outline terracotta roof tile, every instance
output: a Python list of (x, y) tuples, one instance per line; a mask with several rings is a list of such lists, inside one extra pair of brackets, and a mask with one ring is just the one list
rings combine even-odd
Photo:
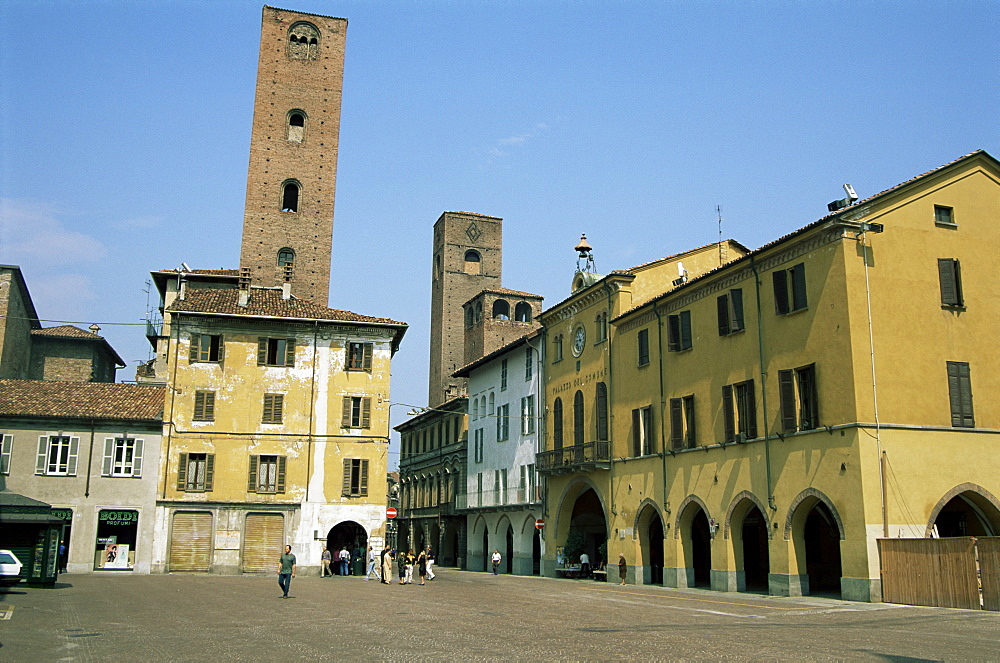
[(132, 421), (162, 420), (165, 392), (165, 387), (116, 383), (68, 382), (0, 379), (0, 416), (91, 418)]
[(32, 335), (82, 339), (104, 341), (105, 339), (99, 335), (90, 332), (71, 325), (60, 326), (31, 330)]
[(168, 307), (167, 312), (237, 315), (251, 317), (269, 317), (371, 323), (406, 327), (405, 323), (386, 318), (373, 317), (342, 310), (333, 309), (304, 300), (295, 298), (284, 300), (280, 289), (252, 287), (247, 306), (238, 306), (239, 290), (234, 288), (224, 289), (208, 288), (188, 289), (184, 300), (177, 299)]

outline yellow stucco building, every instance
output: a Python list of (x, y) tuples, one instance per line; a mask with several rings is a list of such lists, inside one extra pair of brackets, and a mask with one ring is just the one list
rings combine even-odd
[[(981, 150), (832, 213), (788, 235), (706, 273), (680, 280), (646, 301), (610, 309), (606, 348), (597, 353), (588, 339), (577, 363), (549, 357), (546, 399), (550, 414), (546, 455), (556, 454), (558, 400), (569, 402), (582, 390), (582, 419), (576, 441), (600, 440), (606, 426), (608, 450), (601, 459), (561, 454), (548, 467), (548, 536), (553, 550), (579, 530), (587, 541), (607, 540), (612, 564), (624, 553), (633, 582), (789, 595), (830, 593), (857, 600), (882, 599), (877, 538), (998, 534), (1000, 530), (1000, 454), (998, 450), (1000, 362), (996, 349), (1000, 301), (991, 277), (1000, 240), (1000, 163)], [(602, 324), (586, 301), (615, 303), (597, 290), (625, 277), (612, 274), (545, 313), (546, 334), (567, 339), (581, 326), (589, 338)]]

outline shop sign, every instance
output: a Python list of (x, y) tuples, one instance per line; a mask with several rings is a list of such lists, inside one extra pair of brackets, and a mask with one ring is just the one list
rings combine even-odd
[(99, 513), (99, 520), (101, 524), (114, 526), (119, 525), (136, 525), (138, 518), (138, 513), (135, 511), (112, 511), (104, 510)]
[(53, 508), (51, 511), (51, 515), (56, 518), (58, 518), (71, 523), (73, 517), (73, 513), (71, 509), (61, 509)]

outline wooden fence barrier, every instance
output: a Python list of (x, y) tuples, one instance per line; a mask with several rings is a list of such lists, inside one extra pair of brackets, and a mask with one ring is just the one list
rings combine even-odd
[(977, 540), (977, 544), (983, 599), (983, 610), (1000, 611), (1000, 537), (982, 537)]
[(878, 539), (881, 561), (883, 600), (887, 602), (915, 605), (972, 609), (1000, 610), (1000, 537), (955, 537), (957, 538)]

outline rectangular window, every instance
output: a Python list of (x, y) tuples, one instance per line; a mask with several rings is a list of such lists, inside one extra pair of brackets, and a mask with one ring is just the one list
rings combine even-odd
[(652, 411), (650, 405), (632, 410), (633, 430), (633, 456), (638, 456), (653, 454), (652, 419)]
[(0, 475), (8, 475), (10, 472), (10, 461), (12, 449), (13, 435), (9, 434), (3, 434), (0, 440)]
[(484, 429), (476, 429), (474, 432), (474, 462), (479, 463), (483, 463), (483, 457)]
[(258, 365), (273, 366), (285, 366), (290, 367), (294, 366), (294, 357), (295, 345), (294, 338), (274, 338), (260, 337), (258, 340)]
[(534, 503), (537, 493), (535, 485), (536, 481), (535, 464), (530, 464), (526, 466), (527, 471), (527, 501)]
[(36, 464), (35, 475), (76, 476), (79, 445), (79, 438), (61, 435), (40, 436)]
[(198, 334), (192, 334), (190, 348), (190, 362), (221, 362), (223, 358), (223, 343), (221, 335)]
[(179, 457), (177, 490), (188, 492), (208, 492), (213, 490), (214, 470), (214, 454), (206, 453), (180, 453)]
[(953, 427), (975, 427), (973, 408), (973, 400), (971, 386), (970, 364), (966, 362), (947, 362), (947, 370), (952, 423)]
[(267, 424), (281, 424), (283, 415), (283, 394), (264, 393), (263, 406), (262, 423)]
[(502, 468), (499, 472), (499, 504), (506, 504), (509, 502), (508, 497), (508, 472), (506, 468)]
[(525, 379), (526, 381), (531, 379), (533, 374), (533, 353), (531, 347), (527, 347), (525, 354)]
[(957, 225), (954, 220), (954, 211), (952, 207), (936, 205), (934, 207), (935, 224), (939, 225), (948, 226), (955, 226)]
[(535, 433), (535, 411), (534, 394), (521, 398), (521, 434), (531, 434)]
[(274, 455), (250, 455), (249, 463), (248, 492), (261, 493), (285, 493), (285, 479), (286, 457)]
[(496, 436), (498, 441), (506, 441), (509, 437), (509, 404), (504, 404), (497, 407), (496, 421), (497, 425)]
[(742, 289), (732, 289), (727, 294), (721, 295), (717, 298), (718, 320), (719, 335), (724, 336), (743, 331), (745, 327), (744, 321)]
[(367, 429), (371, 427), (370, 417), (371, 415), (371, 397), (349, 396), (343, 396), (343, 402), (342, 421), (341, 428), (356, 428)]
[(366, 497), (368, 494), (368, 479), (369, 459), (345, 458), (344, 463), (343, 492), (343, 496), (348, 497)]
[(477, 493), (480, 497), (480, 504), (482, 504), (482, 498), (484, 481), (483, 480), (483, 473), (477, 473)]
[(782, 427), (785, 432), (794, 432), (800, 430), (811, 430), (819, 427), (818, 418), (818, 397), (815, 370), (815, 363), (792, 370), (782, 370), (778, 371), (779, 387), (779, 393)]
[(678, 315), (668, 315), (668, 350), (672, 352), (682, 351), (691, 349), (692, 345), (691, 318), (690, 311), (682, 311)]
[(141, 472), (144, 441), (142, 439), (126, 438), (105, 438), (104, 455), (102, 465), (102, 476), (109, 477), (141, 477)]
[(674, 449), (689, 448), (694, 448), (696, 445), (694, 395), (690, 395), (679, 398), (670, 398), (671, 434), (671, 441)]
[(562, 335), (558, 335), (553, 338), (553, 363), (563, 360), (563, 339)]
[(195, 402), (194, 411), (192, 419), (195, 421), (215, 421), (214, 410), (215, 392), (211, 391), (195, 391)]
[(504, 358), (501, 362), (501, 372), (500, 387), (500, 391), (505, 391), (507, 388), (508, 364), (508, 360)]
[(777, 270), (772, 273), (776, 312), (781, 315), (805, 309), (807, 304), (805, 273), (805, 263), (800, 263), (789, 269), (785, 270)]
[(358, 343), (352, 342), (348, 344), (348, 357), (346, 369), (350, 371), (364, 371), (371, 372), (372, 366), (373, 343)]
[(942, 307), (964, 307), (964, 300), (961, 283), (960, 261), (953, 259), (938, 259), (938, 267), (941, 296), (941, 303)]
[(645, 366), (649, 364), (649, 348), (648, 329), (643, 329), (638, 331), (638, 366)]
[(757, 437), (756, 414), (754, 380), (723, 386), (723, 408), (725, 432), (725, 442), (744, 441)]

